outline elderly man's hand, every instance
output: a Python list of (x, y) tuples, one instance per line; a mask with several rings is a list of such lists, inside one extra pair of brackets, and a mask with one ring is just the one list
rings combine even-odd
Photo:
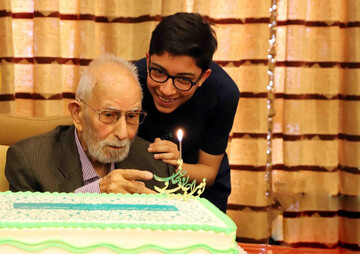
[(132, 193), (130, 194), (137, 193), (141, 194), (143, 193), (148, 194), (155, 193), (153, 190), (146, 188), (144, 183), (136, 180), (150, 180), (153, 178), (153, 174), (151, 172), (132, 169), (118, 169), (113, 171), (101, 179), (100, 184), (99, 183), (101, 193)]

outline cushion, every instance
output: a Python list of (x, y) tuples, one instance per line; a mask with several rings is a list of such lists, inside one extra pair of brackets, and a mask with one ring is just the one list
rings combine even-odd
[(0, 192), (9, 190), (9, 185), (4, 173), (6, 158), (6, 154), (8, 147), (9, 146), (0, 145)]
[(0, 145), (11, 145), (22, 139), (32, 136), (47, 132), (53, 129), (59, 125), (73, 125), (72, 119), (70, 115), (62, 116), (40, 117), (31, 117), (8, 115), (0, 115)]

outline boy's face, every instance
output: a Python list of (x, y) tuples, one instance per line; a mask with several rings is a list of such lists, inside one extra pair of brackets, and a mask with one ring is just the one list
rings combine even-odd
[(191, 89), (187, 91), (182, 91), (176, 88), (173, 84), (173, 79), (169, 78), (166, 82), (162, 83), (157, 82), (150, 78), (149, 72), (148, 70), (147, 85), (149, 90), (153, 98), (157, 110), (162, 113), (170, 113), (177, 109), (181, 105), (187, 102), (194, 94), (197, 88), (201, 86), (202, 84), (210, 74), (212, 70), (208, 69), (203, 74), (202, 71), (196, 64), (194, 58), (184, 55), (178, 56), (174, 56), (166, 52), (161, 55), (147, 55), (147, 67), (154, 68), (156, 72), (166, 73), (173, 76), (186, 78), (197, 83), (191, 87)]

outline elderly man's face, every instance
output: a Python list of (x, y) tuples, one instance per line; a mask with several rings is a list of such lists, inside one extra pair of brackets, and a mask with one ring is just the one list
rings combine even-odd
[[(83, 130), (81, 134), (84, 151), (93, 159), (103, 163), (117, 162), (123, 160), (128, 154), (131, 142), (137, 133), (138, 125), (131, 125), (127, 123), (124, 115), (121, 116), (117, 122), (109, 124), (104, 123), (99, 120), (99, 115), (90, 108), (83, 104), (83, 110), (84, 114), (83, 121)], [(86, 103), (97, 111), (106, 110), (120, 110), (122, 113), (141, 109), (141, 91), (135, 79), (131, 76), (129, 72), (112, 65), (107, 67), (105, 72), (98, 75), (98, 81), (94, 89), (91, 98)]]

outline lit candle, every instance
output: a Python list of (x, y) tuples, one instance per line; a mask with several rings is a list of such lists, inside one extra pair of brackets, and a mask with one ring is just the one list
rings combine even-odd
[(177, 133), (177, 137), (179, 142), (179, 147), (180, 157), (180, 161), (182, 158), (182, 146), (183, 132), (180, 128)]

